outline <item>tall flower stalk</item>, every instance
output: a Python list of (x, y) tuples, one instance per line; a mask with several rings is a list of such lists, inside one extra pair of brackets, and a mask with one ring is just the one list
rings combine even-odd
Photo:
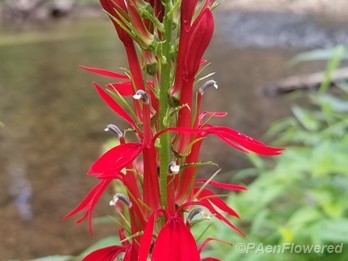
[[(201, 251), (212, 238), (208, 238), (199, 247), (190, 229), (198, 214), (204, 220), (212, 216), (224, 222), (232, 229), (243, 235), (242, 231), (233, 225), (228, 217), (239, 217), (236, 211), (232, 209), (217, 195), (209, 187), (232, 191), (242, 191), (247, 189), (243, 186), (213, 181), (218, 171), (208, 179), (197, 179), (199, 168), (199, 154), (202, 142), (209, 135), (213, 135), (231, 147), (245, 153), (252, 152), (262, 155), (279, 155), (282, 149), (268, 146), (229, 127), (210, 125), (209, 120), (213, 117), (223, 117), (227, 114), (223, 112), (201, 112), (201, 105), (204, 94), (210, 88), (217, 88), (217, 83), (213, 80), (209, 80), (200, 86), (197, 77), (198, 72), (204, 63), (203, 55), (211, 40), (214, 29), (214, 22), (212, 10), (217, 4), (212, 0), (101, 0), (101, 5), (113, 23), (117, 34), (124, 46), (128, 60), (129, 69), (119, 72), (89, 67), (81, 67), (93, 73), (116, 79), (103, 87), (94, 82), (94, 87), (99, 95), (112, 110), (129, 124), (131, 130), (121, 131), (117, 126), (109, 124), (106, 129), (116, 135), (121, 143), (99, 157), (87, 173), (96, 176), (99, 181), (75, 209), (65, 216), (70, 217), (82, 212), (82, 216), (78, 222), (88, 219), (90, 230), (92, 232), (91, 220), (94, 206), (113, 180), (119, 180), (125, 188), (125, 193), (117, 192), (109, 203), (122, 213), (123, 227), (118, 230), (122, 245), (108, 247), (97, 250), (86, 256), (83, 260), (113, 260), (123, 254), (123, 260), (218, 260), (213, 258), (200, 258)], [(131, 132), (136, 134), (137, 141), (130, 141), (133, 136)]]

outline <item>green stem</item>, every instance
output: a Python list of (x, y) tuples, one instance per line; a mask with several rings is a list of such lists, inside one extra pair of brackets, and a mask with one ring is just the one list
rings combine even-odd
[[(172, 7), (171, 1), (165, 4), (164, 29), (163, 40), (164, 40), (162, 48), (161, 70), (160, 85), (160, 94), (159, 92), (160, 100), (160, 111), (159, 116), (160, 130), (162, 130), (167, 127), (168, 127), (165, 119), (167, 112), (168, 106), (167, 97), (169, 89), (171, 85), (171, 72), (170, 67), (171, 55), (170, 48), (171, 50), (172, 24), (173, 22), (170, 14)], [(170, 140), (169, 133), (165, 133), (160, 136), (160, 152), (159, 150), (160, 158), (160, 195), (162, 207), (165, 209), (167, 208), (167, 179), (168, 169), (170, 158)]]

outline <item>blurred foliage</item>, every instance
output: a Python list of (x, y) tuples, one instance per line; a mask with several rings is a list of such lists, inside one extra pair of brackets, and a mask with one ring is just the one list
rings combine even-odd
[(332, 57), (334, 57), (337, 52), (342, 52), (339, 57), (340, 59), (344, 59), (344, 60), (348, 59), (348, 52), (345, 48), (344, 46), (339, 46), (335, 47), (326, 49), (318, 49), (298, 54), (288, 61), (288, 66), (293, 66), (299, 63), (309, 61), (326, 61), (332, 59)]
[(115, 245), (119, 245), (120, 243), (119, 239), (116, 237), (111, 236), (100, 240), (91, 246), (87, 249), (83, 251), (80, 255), (76, 257), (72, 256), (60, 256), (60, 255), (44, 257), (31, 260), (29, 261), (79, 261), (88, 254), (97, 249), (98, 249), (109, 246)]
[[(235, 224), (244, 230), (248, 237), (242, 238), (232, 231), (226, 228), (224, 224), (213, 221), (206, 233), (236, 244), (240, 241), (246, 245), (251, 243), (275, 246), (288, 243), (303, 245), (332, 245), (337, 246), (343, 243), (343, 249), (342, 254), (329, 253), (325, 251), (321, 253), (306, 253), (291, 254), (289, 250), (282, 254), (264, 254), (251, 251), (246, 254), (238, 253), (238, 249), (218, 242), (210, 242), (211, 248), (206, 250), (206, 254), (227, 260), (279, 260), (310, 260), (348, 260), (348, 134), (348, 84), (343, 82), (336, 84), (338, 88), (327, 93), (325, 79), (318, 92), (304, 95), (308, 102), (304, 106), (296, 105), (292, 107), (292, 116), (276, 122), (267, 134), (277, 137), (274, 144), (285, 146), (286, 150), (281, 156), (274, 158), (274, 163), (270, 166), (269, 162), (255, 155), (249, 157), (254, 167), (240, 172), (233, 178), (240, 183), (247, 176), (254, 175), (255, 179), (248, 187), (249, 191), (228, 197), (228, 203), (239, 212), (241, 219)], [(328, 64), (326, 77), (330, 77), (330, 73), (337, 67), (345, 51), (342, 46), (337, 48), (332, 53), (332, 57)], [(302, 60), (313, 59), (308, 53), (300, 56)], [(197, 236), (201, 231), (196, 231)]]

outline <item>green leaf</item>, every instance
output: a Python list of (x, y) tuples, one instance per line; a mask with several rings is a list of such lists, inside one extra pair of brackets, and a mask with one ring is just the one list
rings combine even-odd
[(302, 125), (302, 126), (308, 130), (313, 131), (317, 130), (319, 126), (318, 122), (317, 121), (313, 115), (313, 113), (311, 113), (300, 107), (296, 105), (292, 107), (292, 111), (296, 118)]
[(348, 243), (348, 236), (347, 238), (348, 232), (348, 222), (347, 218), (342, 220), (324, 220), (317, 225), (320, 227), (320, 233), (318, 236), (322, 238), (322, 240), (327, 241), (341, 243)]
[(258, 175), (259, 173), (257, 169), (253, 168), (244, 168), (246, 169), (239, 170), (235, 173), (231, 171), (227, 172), (224, 173), (224, 176), (229, 176), (227, 175), (231, 173), (231, 175), (230, 175), (231, 177), (233, 173), (233, 180), (243, 180), (248, 178), (252, 178)]
[(268, 138), (269, 137), (282, 134), (290, 128), (298, 126), (296, 120), (292, 117), (288, 117), (283, 119), (277, 121), (273, 123), (269, 130), (268, 130), (266, 134)]
[[(306, 61), (328, 60), (332, 57), (336, 50), (336, 48), (332, 48), (330, 49), (319, 49), (307, 52), (304, 52), (299, 54), (294, 57), (288, 62), (288, 66), (293, 66), (299, 63)], [(348, 59), (348, 54), (346, 51), (343, 55), (342, 53), (342, 59)]]
[(315, 100), (318, 104), (323, 105), (325, 105), (324, 104), (328, 106), (333, 110), (339, 112), (348, 112), (348, 102), (346, 99), (342, 99), (329, 94), (325, 94), (323, 95), (317, 96)]
[(302, 227), (307, 225), (312, 222), (314, 222), (320, 219), (321, 217), (321, 215), (317, 209), (312, 207), (301, 207), (303, 208), (299, 208), (290, 218), (287, 224), (290, 227)]
[(249, 153), (251, 154), (247, 154), (247, 156), (252, 164), (257, 168), (259, 169), (263, 169), (265, 167), (265, 163), (263, 159), (261, 157), (254, 153)]
[(269, 217), (270, 216), (269, 209), (263, 209), (265, 210), (261, 210), (254, 218), (253, 222), (251, 226), (251, 233), (258, 233), (258, 232), (263, 230), (267, 221), (267, 220)]
[(337, 69), (341, 61), (343, 56), (346, 51), (344, 47), (345, 46), (337, 46), (334, 50), (332, 54), (332, 56), (327, 65), (327, 67), (325, 73), (324, 79), (321, 84), (319, 88), (319, 93), (325, 93), (328, 89), (330, 85), (332, 73)]

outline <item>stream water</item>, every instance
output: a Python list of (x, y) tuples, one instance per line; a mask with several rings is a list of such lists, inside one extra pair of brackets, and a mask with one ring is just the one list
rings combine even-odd
[[(47, 255), (62, 254), (77, 254), (100, 238), (116, 232), (110, 225), (96, 225), (94, 237), (90, 237), (86, 223), (75, 225), (73, 220), (61, 221), (60, 218), (75, 206), (96, 182), (93, 177), (87, 177), (85, 173), (90, 165), (100, 154), (102, 144), (111, 137), (103, 131), (106, 124), (111, 123), (126, 127), (122, 121), (109, 110), (97, 96), (91, 85), (93, 80), (103, 83), (102, 79), (82, 71), (78, 68), (79, 64), (112, 69), (116, 69), (127, 64), (121, 48), (109, 22), (104, 19), (94, 18), (92, 19), (66, 20), (55, 24), (49, 23), (30, 31), (13, 32), (7, 31), (0, 32), (0, 119), (5, 125), (0, 132), (0, 260), (15, 259), (28, 259)], [(225, 13), (217, 20), (215, 37), (205, 57), (212, 62), (209, 70), (217, 73), (214, 78), (219, 84), (219, 91), (210, 91), (205, 96), (204, 109), (212, 111), (226, 111), (230, 114), (220, 124), (227, 124), (247, 134), (260, 138), (274, 120), (289, 114), (289, 101), (286, 97), (268, 98), (263, 95), (261, 86), (293, 73), (309, 72), (324, 69), (323, 63), (303, 65), (292, 69), (286, 67), (287, 60), (307, 46), (298, 46), (294, 49), (287, 49), (280, 45), (269, 48), (238, 44), (238, 38), (231, 39), (231, 29), (234, 20)], [(224, 170), (237, 169), (245, 165), (243, 158), (215, 139), (208, 139), (201, 159), (217, 161)], [(106, 203), (110, 200), (106, 197), (100, 201), (96, 211), (97, 216), (112, 212)]]

